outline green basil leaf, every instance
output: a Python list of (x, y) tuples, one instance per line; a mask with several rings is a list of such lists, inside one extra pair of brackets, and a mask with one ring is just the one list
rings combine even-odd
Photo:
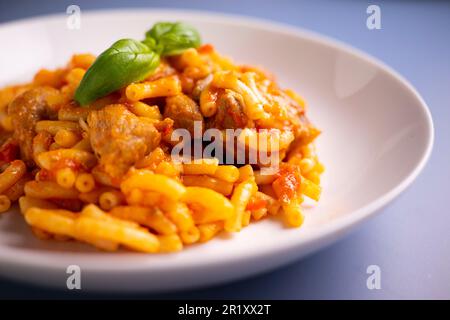
[(98, 56), (92, 66), (88, 69), (75, 93), (75, 100), (81, 105), (86, 105), (133, 82), (142, 80), (155, 70), (159, 63), (159, 55), (144, 44), (138, 41), (131, 39), (121, 39), (116, 42), (108, 49)]
[(141, 42), (144, 44), (151, 50), (156, 52), (156, 53), (160, 54), (162, 50), (161, 46), (157, 45), (156, 41), (152, 38), (146, 38)]
[(201, 39), (199, 34), (196, 29), (186, 24), (179, 22), (172, 23), (170, 22), (161, 22), (155, 24), (146, 34), (146, 38), (143, 42), (151, 46), (153, 50), (157, 51), (163, 56), (167, 56), (179, 54), (189, 48), (198, 48), (201, 44)]

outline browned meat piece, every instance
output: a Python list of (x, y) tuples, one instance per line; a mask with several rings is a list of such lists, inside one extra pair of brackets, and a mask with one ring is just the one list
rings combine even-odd
[(300, 140), (303, 145), (306, 145), (312, 142), (321, 132), (321, 131), (314, 126), (304, 114), (303, 114), (298, 117), (299, 121), (297, 126), (293, 127), (295, 128), (294, 134), (296, 138), (296, 140), (294, 141)]
[(28, 166), (34, 166), (34, 162), (32, 156), (32, 148), (33, 138), (36, 134), (35, 129), (35, 124), (42, 119), (56, 118), (56, 111), (51, 108), (48, 103), (48, 99), (58, 94), (56, 89), (48, 87), (41, 87), (28, 90), (15, 98), (10, 104), (8, 108), (8, 113), (12, 118), (12, 122), (15, 129), (14, 133), (14, 137), (20, 146), (21, 156)]
[(230, 90), (226, 90), (218, 92), (217, 105), (217, 111), (215, 115), (211, 117), (206, 120), (206, 128), (230, 129), (245, 128), (248, 122), (248, 119), (243, 110), (244, 109), (243, 104), (242, 97), (238, 94)]
[(295, 137), (295, 141), (299, 141), (304, 145), (308, 144), (314, 140), (320, 133), (320, 132), (309, 120), (306, 116), (304, 107), (301, 106), (295, 101), (286, 94), (284, 92), (280, 91), (278, 96), (272, 96), (273, 101), (275, 101), (278, 105), (282, 105), (286, 110), (286, 115), (284, 116), (287, 121), (288, 126), (292, 128)]
[(13, 133), (8, 131), (3, 130), (3, 128), (1, 128), (0, 131), (0, 145), (3, 145), (7, 142), (11, 140), (12, 140)]
[(174, 122), (174, 128), (186, 128), (192, 135), (194, 132), (194, 122), (197, 121), (203, 122), (203, 117), (198, 106), (193, 100), (184, 94), (174, 96), (166, 98), (166, 104), (164, 110), (164, 117), (171, 118)]
[(137, 161), (149, 152), (159, 145), (161, 135), (155, 128), (152, 123), (145, 118), (138, 117), (132, 113), (123, 105), (117, 104), (113, 105), (109, 105), (100, 110), (91, 112), (88, 117), (89, 132), (91, 145), (96, 154), (100, 159), (100, 165), (105, 173), (109, 175), (113, 178), (119, 178)]

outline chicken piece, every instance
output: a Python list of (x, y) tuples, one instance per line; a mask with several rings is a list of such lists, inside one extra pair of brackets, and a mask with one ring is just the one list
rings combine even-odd
[(245, 115), (242, 97), (237, 93), (233, 91), (229, 90), (225, 90), (218, 93), (217, 104), (217, 111), (215, 115), (211, 117), (206, 120), (206, 128), (228, 129), (232, 129), (243, 128), (247, 126), (248, 122), (248, 117)]
[(12, 119), (12, 122), (15, 129), (14, 133), (14, 137), (20, 146), (21, 157), (30, 168), (34, 166), (32, 147), (33, 139), (36, 134), (35, 130), (35, 126), (37, 122), (43, 119), (49, 119), (56, 118), (57, 114), (57, 111), (49, 105), (49, 101), (59, 93), (56, 89), (48, 87), (39, 87), (26, 91), (14, 99), (10, 104), (8, 108), (8, 112)]
[(174, 129), (181, 128), (187, 129), (193, 136), (194, 132), (194, 122), (197, 121), (201, 122), (203, 128), (203, 117), (200, 111), (198, 106), (192, 99), (187, 96), (183, 94), (172, 96), (167, 98), (165, 107), (164, 112), (164, 117), (171, 118), (174, 122)]
[(154, 126), (149, 119), (137, 116), (132, 113), (123, 105), (119, 104), (109, 105), (100, 110), (90, 112), (87, 120), (89, 128), (91, 146), (96, 154), (100, 159), (100, 165), (105, 173), (114, 178), (119, 178), (137, 161), (143, 157), (159, 145), (161, 135)]
[(291, 128), (293, 132), (296, 141), (301, 141), (301, 144), (305, 145), (310, 143), (320, 134), (320, 130), (319, 130), (310, 122), (305, 113), (305, 109), (285, 93), (279, 90), (278, 95), (271, 96), (273, 100), (274, 99), (278, 105), (285, 109), (284, 118), (286, 123), (285, 126)]

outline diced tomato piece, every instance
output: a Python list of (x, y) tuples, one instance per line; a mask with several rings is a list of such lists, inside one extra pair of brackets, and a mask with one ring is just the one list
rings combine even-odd
[(38, 174), (39, 179), (37, 180), (41, 181), (45, 181), (54, 180), (55, 176), (55, 172), (50, 171), (45, 169), (41, 169)]
[(298, 167), (293, 165), (284, 165), (280, 170), (278, 174), (278, 178), (273, 181), (272, 185), (273, 189), (279, 200), (283, 202), (288, 202), (296, 196), (299, 191), (301, 187), (301, 177), (300, 172)]
[(199, 53), (209, 54), (210, 53), (214, 51), (214, 49), (213, 45), (209, 44), (205, 44), (201, 46), (197, 49)]
[(0, 165), (5, 165), (3, 164), (9, 163), (16, 159), (17, 159), (19, 151), (19, 147), (15, 141), (11, 140), (3, 144), (0, 148)]

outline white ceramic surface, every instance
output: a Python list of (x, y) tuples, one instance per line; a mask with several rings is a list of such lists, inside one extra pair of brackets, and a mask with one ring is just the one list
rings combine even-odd
[(426, 162), (432, 149), (433, 137), (432, 119), (425, 103), (415, 90), (399, 75), (378, 61), (359, 51), (319, 35), (289, 27), (253, 19), (187, 11), (161, 10), (121, 10), (81, 14), (81, 30), (67, 30), (65, 16), (50, 16), (0, 25), (0, 38), (9, 48), (0, 51), (0, 85), (27, 80), (41, 67), (53, 67), (65, 64), (73, 52), (100, 52), (117, 39), (125, 37), (141, 38), (146, 30), (157, 20), (181, 20), (196, 26), (206, 42), (213, 43), (219, 51), (231, 56), (238, 62), (263, 66), (275, 73), (283, 86), (295, 89), (305, 97), (309, 106), (309, 118), (324, 131), (318, 141), (319, 156), (328, 168), (323, 179), (323, 196), (319, 204), (305, 208), (306, 222), (301, 229), (285, 229), (278, 221), (268, 220), (250, 225), (239, 234), (222, 236), (206, 244), (192, 246), (180, 253), (172, 254), (148, 255), (128, 252), (110, 253), (99, 252), (81, 244), (45, 242), (35, 239), (17, 211), (0, 215), (0, 274), (11, 278), (66, 289), (67, 265), (80, 265), (82, 274), (82, 289), (87, 290), (141, 291), (163, 291), (202, 286), (238, 279), (272, 269), (297, 259), (335, 241), (372, 215), (403, 191), (417, 176)]

